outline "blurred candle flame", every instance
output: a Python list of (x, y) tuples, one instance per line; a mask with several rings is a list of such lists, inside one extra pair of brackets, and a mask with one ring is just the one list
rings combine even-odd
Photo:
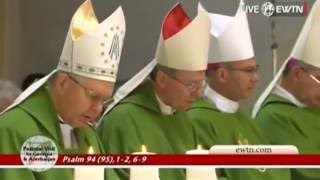
[(147, 152), (147, 147), (144, 145), (142, 145), (141, 148), (141, 152)]
[(88, 152), (88, 154), (94, 154), (94, 151), (92, 146), (90, 146)]

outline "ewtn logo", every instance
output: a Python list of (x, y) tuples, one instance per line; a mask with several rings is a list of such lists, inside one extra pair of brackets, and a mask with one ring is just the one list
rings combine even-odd
[(306, 16), (308, 13), (308, 6), (306, 2), (307, 1), (291, 1), (287, 0), (289, 1), (274, 2), (276, 3), (269, 2), (265, 2), (260, 5), (250, 5), (242, 3), (241, 6), (241, 10), (247, 13), (256, 14), (260, 14), (260, 13), (268, 17), (273, 16)]

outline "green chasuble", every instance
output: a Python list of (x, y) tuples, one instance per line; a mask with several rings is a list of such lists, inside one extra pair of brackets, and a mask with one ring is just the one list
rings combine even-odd
[[(269, 144), (266, 140), (261, 134), (262, 134), (256, 126), (251, 122), (252, 120), (248, 115), (244, 113), (239, 111), (235, 113), (225, 113), (220, 111), (214, 104), (210, 102), (206, 99), (201, 99), (196, 103), (188, 113), (197, 134), (198, 142), (203, 145), (204, 148), (209, 149), (214, 145), (254, 145)], [(217, 174), (228, 179), (241, 180), (274, 180), (272, 179), (283, 180), (290, 179), (290, 175), (287, 169), (222, 169), (222, 174)]]
[[(83, 128), (79, 128), (75, 129), (75, 134), (80, 148), (74, 149), (65, 149), (64, 146), (63, 139), (57, 115), (52, 104), (46, 87), (42, 87), (29, 97), (23, 102), (7, 112), (0, 116), (0, 154), (20, 154), (22, 144), (29, 138), (35, 136), (45, 136), (51, 139), (56, 144), (59, 154), (86, 154), (90, 146), (93, 146), (94, 152), (98, 154), (103, 153), (103, 148), (93, 128), (88, 126)], [(50, 180), (62, 179), (65, 180), (74, 180), (73, 169), (56, 169), (52, 168), (44, 172), (36, 172), (26, 169), (0, 169), (0, 179), (3, 180), (43, 180), (41, 179)]]
[[(320, 110), (317, 111), (305, 108), (301, 108), (297, 106), (289, 101), (275, 94), (271, 94), (266, 100), (258, 113), (256, 118), (256, 122), (261, 128), (268, 139), (270, 140), (271, 144), (278, 144), (295, 145), (298, 149), (300, 154), (320, 154)], [(292, 172), (292, 178), (297, 180), (312, 179), (320, 179), (320, 169), (293, 169)]]
[[(193, 127), (188, 120), (185, 112), (178, 111), (172, 115), (164, 115), (161, 113), (150, 79), (148, 81), (139, 86), (134, 92), (124, 99), (107, 114), (98, 128), (98, 133), (101, 139), (106, 152), (112, 154), (129, 154), (141, 151), (141, 146), (146, 145), (148, 152), (152, 152), (158, 154), (185, 154), (187, 150), (195, 149), (196, 145)], [(160, 179), (165, 180), (185, 180), (185, 172), (181, 169), (160, 169)], [(121, 179), (129, 179), (129, 171), (128, 170), (118, 170), (118, 174)]]

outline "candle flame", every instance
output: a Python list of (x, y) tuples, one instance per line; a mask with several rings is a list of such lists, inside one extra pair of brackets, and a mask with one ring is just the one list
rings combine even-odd
[(92, 146), (90, 146), (88, 152), (88, 154), (94, 154), (94, 151)]
[(202, 150), (202, 148), (203, 150), (202, 145), (198, 144), (197, 146), (197, 150)]
[(141, 148), (141, 152), (147, 152), (147, 147), (144, 145), (142, 145)]

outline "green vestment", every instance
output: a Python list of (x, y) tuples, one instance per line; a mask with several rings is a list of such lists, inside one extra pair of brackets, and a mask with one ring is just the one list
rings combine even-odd
[[(124, 99), (107, 114), (98, 128), (98, 133), (101, 138), (104, 147), (108, 154), (129, 154), (141, 151), (141, 146), (145, 144), (148, 152), (152, 152), (158, 154), (184, 154), (189, 150), (196, 148), (195, 136), (193, 128), (188, 120), (185, 112), (178, 111), (171, 115), (162, 115), (150, 80), (141, 85), (131, 94)], [(165, 180), (185, 180), (185, 174), (184, 170), (178, 169), (160, 169), (160, 179)], [(129, 179), (129, 171), (121, 169), (123, 170), (118, 170), (118, 174), (121, 179)]]
[[(270, 94), (266, 99), (257, 115), (256, 119), (256, 123), (260, 126), (263, 132), (272, 144), (276, 144), (295, 145), (298, 149), (300, 154), (320, 154), (320, 110), (313, 110), (306, 108), (302, 108), (297, 106), (286, 99), (274, 94)], [(292, 169), (292, 179), (301, 180), (320, 179), (320, 169)]]
[[(196, 103), (188, 113), (197, 134), (198, 142), (203, 145), (206, 149), (210, 149), (214, 145), (254, 145), (269, 144), (263, 136), (259, 129), (254, 125), (250, 117), (246, 114), (240, 111), (233, 113), (225, 113), (221, 111), (212, 103), (207, 99), (201, 99)], [(276, 179), (283, 180), (290, 179), (290, 175), (288, 171), (284, 169), (267, 169), (263, 173), (263, 169), (222, 169), (222, 174), (219, 173), (219, 175), (233, 180), (252, 180), (271, 180)]]
[[(100, 141), (93, 128), (89, 126), (82, 128), (75, 128), (75, 135), (78, 141), (79, 148), (73, 149), (65, 149), (64, 146), (63, 139), (57, 115), (51, 102), (50, 97), (46, 88), (42, 87), (29, 97), (23, 102), (7, 112), (0, 116), (0, 154), (20, 154), (21, 146), (28, 138), (35, 136), (45, 136), (51, 139), (56, 144), (59, 154), (87, 154), (89, 147), (92, 146), (96, 154), (103, 153), (103, 148)], [(73, 169), (57, 169), (53, 168), (43, 172), (36, 172), (26, 169), (0, 169), (0, 180), (30, 180), (34, 179), (41, 180), (43, 179), (48, 180), (54, 180), (58, 179), (69, 180), (67, 179), (73, 180)]]

